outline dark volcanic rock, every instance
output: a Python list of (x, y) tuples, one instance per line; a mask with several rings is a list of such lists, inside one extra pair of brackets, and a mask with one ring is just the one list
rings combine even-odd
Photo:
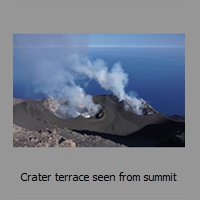
[[(96, 116), (89, 118), (85, 118), (81, 116), (73, 119), (61, 119), (55, 115), (43, 105), (44, 100), (34, 100), (24, 101), (13, 106), (13, 123), (17, 125), (25, 128), (30, 131), (40, 131), (48, 127), (48, 133), (54, 128), (61, 137), (57, 142), (62, 144), (62, 137), (68, 137), (74, 141), (79, 146), (120, 146), (142, 147), (171, 146), (185, 146), (185, 141), (183, 137), (182, 138), (178, 137), (178, 134), (174, 135), (174, 133), (185, 132), (185, 121), (179, 116), (166, 116), (158, 112), (154, 112), (150, 115), (140, 115), (135, 114), (131, 111), (126, 110), (124, 107), (124, 102), (118, 102), (118, 99), (112, 95), (102, 95), (98, 96), (93, 96), (94, 102), (99, 104), (103, 107)], [(70, 134), (64, 129), (71, 130), (73, 134)]]

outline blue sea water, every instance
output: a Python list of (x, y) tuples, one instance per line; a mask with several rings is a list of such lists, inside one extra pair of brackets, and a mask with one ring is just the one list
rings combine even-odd
[[(112, 67), (115, 62), (119, 61), (124, 69), (124, 72), (128, 73), (129, 80), (128, 84), (126, 88), (126, 92), (133, 91), (137, 93), (139, 98), (143, 98), (158, 111), (168, 115), (185, 115), (185, 48), (91, 48), (88, 52), (88, 56), (92, 59), (100, 58), (104, 59), (107, 63), (107, 67)], [(98, 84), (93, 81), (86, 87), (86, 92), (94, 94), (110, 93), (102, 90)]]
[[(102, 59), (107, 63), (108, 68), (112, 67), (115, 62), (120, 62), (125, 73), (128, 74), (129, 81), (125, 89), (127, 93), (133, 91), (138, 94), (138, 97), (145, 100), (159, 112), (169, 115), (185, 115), (185, 48), (106, 48), (92, 48), (88, 48), (86, 52), (84, 52), (91, 60)], [(13, 96), (17, 98), (42, 98), (45, 96), (40, 93), (37, 94), (30, 91), (34, 91), (30, 82), (31, 76), (31, 67), (35, 61), (32, 55), (34, 53), (24, 50), (13, 51), (13, 60), (14, 64), (13, 73)], [(89, 81), (87, 87), (84, 88), (86, 92), (92, 95), (105, 94), (110, 94), (110, 91), (106, 91), (99, 86), (97, 82), (93, 81)], [(48, 53), (52, 59), (54, 55), (53, 50), (49, 49)], [(22, 61), (20, 60), (20, 56), (27, 57), (27, 59)], [(24, 74), (23, 81), (20, 81), (22, 78), (20, 74)], [(46, 50), (42, 50), (41, 55), (46, 52)], [(39, 57), (35, 58), (39, 60)]]

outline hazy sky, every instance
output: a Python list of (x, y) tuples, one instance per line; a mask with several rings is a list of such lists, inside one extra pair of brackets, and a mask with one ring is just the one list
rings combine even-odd
[(16, 47), (60, 47), (58, 46), (67, 47), (76, 46), (93, 47), (97, 46), (102, 47), (114, 47), (112, 46), (121, 47), (127, 46), (134, 47), (185, 47), (185, 34), (13, 34), (13, 46)]
[[(127, 92), (136, 90), (139, 94), (143, 93), (142, 97), (147, 94), (146, 99), (156, 96), (155, 93), (157, 94), (158, 103), (161, 95), (165, 99), (171, 98), (180, 100), (179, 93), (184, 97), (184, 92), (180, 92), (184, 90), (184, 58), (185, 38), (185, 34), (13, 34), (13, 96), (17, 98), (43, 98), (47, 96), (52, 96), (52, 93), (61, 95), (64, 88), (68, 87), (67, 92), (69, 96), (70, 85), (76, 84), (76, 86), (80, 86), (90, 94), (96, 94), (97, 90), (99, 94), (105, 94), (106, 90), (100, 90), (90, 85), (97, 83), (91, 81), (79, 74), (72, 71), (72, 67), (76, 64), (76, 69), (83, 64), (98, 67), (92, 76), (99, 80), (104, 74), (110, 74), (104, 80), (109, 81), (110, 88), (115, 83), (119, 81), (126, 82), (121, 75), (111, 81), (109, 77), (118, 74), (117, 72), (128, 73), (129, 83), (126, 88)], [(110, 57), (113, 63), (120, 61), (122, 65), (120, 70), (119, 67), (111, 71), (112, 64), (108, 64)], [(89, 61), (81, 60), (76, 57), (69, 57), (74, 53), (78, 55), (88, 56)], [(151, 79), (148, 91), (145, 86), (147, 79), (147, 75)], [(88, 47), (117, 47), (115, 48), (107, 48), (106, 50), (99, 48), (96, 49), (90, 48), (88, 52)], [(160, 94), (164, 90), (154, 89), (157, 88), (166, 88), (170, 88), (167, 92)], [(119, 47), (145, 47), (143, 48), (136, 48), (124, 49)], [(168, 48), (154, 48), (144, 49), (150, 47), (170, 47)], [(93, 68), (87, 68), (87, 72), (91, 73)], [(119, 84), (115, 84), (120, 88), (124, 88)], [(99, 65), (99, 59), (103, 59), (101, 63)], [(166, 85), (162, 85), (157, 83), (166, 83)], [(178, 88), (180, 81), (182, 85)], [(163, 51), (169, 54), (162, 54)], [(98, 62), (95, 61), (97, 55)], [(183, 59), (179, 60), (182, 55)], [(176, 47), (184, 47), (182, 48), (174, 48)], [(104, 73), (100, 73), (102, 69)], [(169, 100), (162, 100), (165, 102)]]
[(98, 34), (96, 35), (91, 35), (90, 38), (90, 45), (103, 45), (129, 46), (142, 46), (146, 47), (151, 46), (172, 46), (170, 47), (184, 46), (185, 41), (184, 40), (184, 35), (178, 34), (109, 34), (104, 35)]

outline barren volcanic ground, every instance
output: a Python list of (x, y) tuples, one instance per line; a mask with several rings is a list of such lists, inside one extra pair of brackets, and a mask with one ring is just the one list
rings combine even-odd
[(101, 105), (102, 107), (101, 111), (95, 116), (90, 118), (84, 118), (83, 116), (79, 116), (73, 119), (63, 119), (58, 117), (54, 114), (46, 107), (44, 105), (45, 100), (13, 100), (13, 147), (46, 146), (61, 146), (66, 147), (70, 146), (77, 147), (152, 147), (185, 147), (185, 121), (182, 117), (176, 116), (166, 116), (151, 109), (151, 114), (141, 115), (134, 114), (132, 111), (129, 111), (124, 108), (124, 102), (118, 102), (118, 99), (113, 95), (101, 95), (97, 96), (93, 96), (93, 101)]

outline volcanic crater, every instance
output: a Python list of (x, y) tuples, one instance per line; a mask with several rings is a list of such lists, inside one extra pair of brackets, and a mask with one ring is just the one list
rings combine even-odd
[[(36, 134), (38, 138), (41, 133), (46, 131), (49, 134), (56, 137), (60, 136), (58, 141), (72, 140), (77, 145), (71, 145), (78, 147), (160, 147), (185, 147), (185, 120), (181, 117), (167, 116), (153, 109), (150, 105), (146, 105), (142, 115), (135, 114), (132, 110), (127, 107), (127, 102), (121, 101), (114, 95), (98, 95), (93, 97), (93, 102), (100, 105), (99, 110), (96, 114), (92, 116), (80, 115), (74, 118), (69, 118), (63, 115), (59, 110), (59, 104), (55, 104), (54, 100), (49, 98), (40, 100), (29, 100), (13, 99), (13, 122), (14, 126), (21, 127), (21, 132), (16, 138), (16, 132), (13, 126), (13, 147), (24, 146), (23, 143), (27, 146), (34, 145), (28, 143), (28, 139), (23, 138), (28, 133)], [(42, 146), (36, 143), (35, 146)], [(46, 143), (52, 142), (48, 140)], [(60, 146), (59, 142), (56, 146)], [(67, 102), (62, 103), (67, 105)], [(16, 142), (16, 140), (21, 142)]]

